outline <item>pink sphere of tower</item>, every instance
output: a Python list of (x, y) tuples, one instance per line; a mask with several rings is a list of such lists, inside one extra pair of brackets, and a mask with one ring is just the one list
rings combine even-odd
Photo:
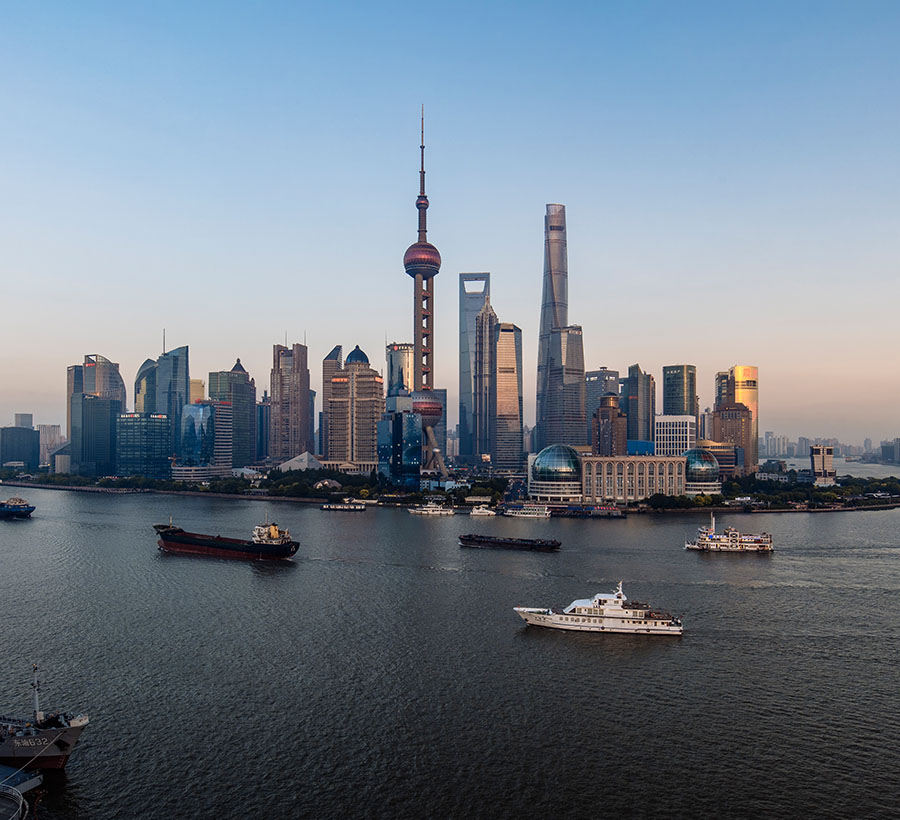
[(423, 426), (436, 426), (443, 416), (443, 408), (440, 399), (430, 390), (415, 391), (411, 396), (413, 411), (421, 416)]

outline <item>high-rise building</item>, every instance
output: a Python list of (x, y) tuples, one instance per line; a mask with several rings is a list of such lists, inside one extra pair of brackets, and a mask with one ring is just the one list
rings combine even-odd
[(533, 432), (534, 448), (539, 449), (549, 444), (560, 443), (549, 439), (545, 434), (544, 427), (547, 422), (551, 351), (552, 345), (551, 335), (554, 329), (568, 327), (567, 262), (567, 240), (565, 206), (558, 204), (547, 204), (544, 224), (544, 255), (543, 286), (539, 333), (536, 397), (536, 427)]
[(490, 273), (460, 273), (459, 278), (459, 420), (458, 424), (459, 456), (471, 456), (476, 454), (475, 443), (475, 422), (474, 422), (476, 318), (486, 302), (490, 300)]
[(413, 391), (414, 377), (414, 345), (410, 343), (402, 343), (394, 342), (386, 346), (387, 396), (409, 395)]
[(170, 439), (176, 451), (180, 444), (180, 421), (182, 408), (190, 401), (189, 350), (187, 346), (182, 346), (163, 353), (155, 361), (148, 359), (139, 368), (135, 383), (135, 412), (165, 415), (170, 423)]
[(696, 366), (683, 364), (663, 366), (663, 416), (694, 416), (695, 421), (699, 421), (699, 400), (697, 395), (696, 378)]
[(331, 393), (331, 385), (333, 377), (342, 370), (343, 365), (342, 346), (337, 344), (322, 361), (322, 411), (319, 424), (319, 446), (318, 451), (325, 460), (329, 459), (328, 428), (328, 421)]
[(232, 407), (229, 402), (205, 400), (194, 404), (185, 404), (182, 409), (180, 424), (181, 443), (178, 448), (179, 457), (172, 467), (172, 478), (179, 481), (204, 480), (231, 475), (232, 445)]
[(627, 417), (620, 410), (618, 392), (610, 392), (602, 396), (600, 406), (593, 412), (592, 421), (591, 451), (593, 455), (607, 456), (624, 456), (628, 455), (627, 442)]
[(106, 476), (115, 474), (116, 448), (116, 419), (123, 409), (122, 401), (115, 399), (105, 399), (89, 393), (79, 393), (71, 397), (70, 403), (72, 431), (70, 461), (70, 469), (72, 473), (88, 476)]
[(16, 413), (14, 416), (14, 426), (23, 428), (32, 429), (33, 427), (33, 415), (30, 413)]
[(593, 443), (593, 418), (596, 411), (603, 404), (602, 399), (609, 394), (619, 395), (619, 371), (602, 367), (593, 371), (585, 371), (585, 396), (588, 442)]
[(830, 486), (835, 484), (836, 474), (833, 463), (834, 455), (834, 446), (812, 445), (810, 449), (810, 468), (814, 483), (820, 486)]
[(206, 396), (206, 385), (202, 379), (190, 379), (189, 384), (189, 403), (193, 404), (194, 403), (205, 400)]
[(156, 413), (156, 393), (157, 361), (148, 358), (139, 368), (135, 380), (134, 393), (135, 399), (135, 412), (142, 413)]
[(494, 330), (494, 360), (493, 397), (491, 401), (491, 428), (490, 433), (492, 466), (502, 470), (518, 470), (522, 467), (524, 455), (523, 428), (522, 330), (512, 323), (497, 323)]
[(308, 366), (308, 352), (305, 345), (295, 344), (290, 348), (277, 344), (273, 346), (273, 366), (271, 372), (271, 398), (269, 452), (271, 458), (287, 460), (305, 452), (312, 453), (315, 448), (313, 438), (313, 419), (310, 413), (310, 380)]
[(160, 479), (168, 478), (170, 474), (170, 457), (172, 453), (171, 437), (171, 428), (168, 418), (161, 414), (137, 413), (121, 413), (116, 420), (116, 474), (120, 476), (143, 476), (147, 478)]
[(268, 458), (269, 454), (269, 448), (268, 444), (269, 440), (271, 404), (267, 390), (264, 390), (262, 399), (257, 403), (256, 410), (256, 461), (262, 461)]
[(0, 467), (16, 465), (22, 467), (26, 470), (35, 470), (39, 467), (40, 453), (40, 435), (37, 430), (21, 426), (0, 427)]
[(585, 377), (582, 332), (581, 326), (553, 327), (550, 336), (550, 352), (547, 370), (546, 393), (544, 397), (544, 414), (541, 434), (546, 445), (563, 444), (571, 446), (584, 446), (586, 442), (585, 392), (586, 386)]
[(79, 394), (87, 394), (98, 398), (118, 401), (124, 410), (126, 403), (126, 389), (119, 371), (119, 365), (98, 354), (85, 355), (83, 364), (70, 366), (67, 373), (67, 436), (72, 439), (71, 398)]
[(744, 470), (748, 473), (756, 471), (749, 455), (759, 445), (753, 438), (753, 424), (752, 413), (745, 405), (735, 402), (720, 404), (713, 412), (712, 439), (717, 442), (732, 445), (741, 451), (740, 456), (743, 460)]
[(379, 471), (394, 485), (415, 490), (419, 489), (421, 462), (423, 450), (422, 420), (420, 415), (405, 408), (411, 408), (412, 400), (408, 397), (391, 397), (388, 401), (388, 410), (378, 423), (378, 453)]
[(628, 439), (634, 441), (645, 441), (649, 442), (653, 440), (656, 399), (655, 380), (651, 374), (643, 372), (637, 363), (628, 368), (628, 376), (620, 381), (621, 385), (621, 397), (620, 406), (627, 417)]
[(209, 372), (209, 399), (218, 402), (230, 402), (232, 407), (232, 468), (238, 468), (246, 466), (255, 460), (256, 448), (256, 395), (255, 380), (250, 377), (238, 358), (230, 371)]
[(656, 456), (680, 456), (694, 448), (697, 440), (697, 423), (696, 418), (693, 414), (671, 415), (663, 414), (655, 417), (654, 452)]
[(329, 402), (326, 410), (328, 437), (328, 460), (355, 463), (373, 463), (378, 461), (377, 427), (385, 409), (383, 377), (371, 367), (367, 355), (357, 346), (348, 355), (343, 367), (332, 376), (329, 391)]
[(40, 453), (40, 464), (46, 464), (49, 460), (49, 453), (59, 447), (62, 442), (61, 429), (59, 424), (52, 425), (38, 425), (37, 429), (39, 433)]
[(743, 366), (735, 365), (727, 372), (716, 373), (716, 410), (735, 404), (741, 404), (749, 410), (751, 415), (750, 439), (745, 454), (745, 463), (747, 472), (756, 472), (758, 468), (759, 453), (758, 430), (758, 368), (754, 366)]
[(446, 477), (447, 472), (436, 441), (434, 429), (441, 417), (441, 403), (428, 393), (433, 389), (433, 384), (434, 278), (439, 272), (441, 261), (440, 254), (435, 246), (427, 241), (427, 211), (429, 204), (425, 189), (424, 144), (424, 119), (423, 115), (420, 150), (420, 190), (416, 202), (418, 213), (418, 240), (408, 248), (404, 255), (404, 267), (406, 272), (414, 281), (414, 332), (413, 409), (422, 416), (424, 443), (423, 467), (427, 470), (436, 470)]
[(474, 437), (474, 455), (490, 454), (493, 449), (493, 443), (490, 436), (493, 412), (492, 401), (494, 397), (496, 361), (495, 331), (497, 324), (497, 317), (488, 299), (485, 300), (475, 320), (475, 333), (473, 383), (473, 411), (472, 418)]

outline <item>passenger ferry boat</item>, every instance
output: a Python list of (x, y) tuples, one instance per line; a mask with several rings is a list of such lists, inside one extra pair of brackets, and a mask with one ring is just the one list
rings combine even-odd
[(325, 503), (320, 506), (320, 510), (327, 511), (361, 512), (366, 512), (367, 507), (364, 503), (345, 502), (343, 503)]
[(685, 549), (698, 551), (743, 552), (772, 553), (773, 549), (772, 537), (769, 533), (755, 534), (744, 534), (732, 527), (726, 527), (722, 534), (716, 534), (715, 529), (715, 516), (711, 513), (709, 526), (699, 526), (696, 541), (685, 541)]
[(550, 509), (546, 505), (532, 504), (523, 504), (525, 505), (505, 509), (503, 513), (504, 516), (542, 519), (551, 517)]
[(513, 608), (527, 624), (565, 630), (576, 631), (677, 635), (684, 631), (681, 620), (667, 613), (651, 609), (647, 604), (635, 602), (628, 603), (620, 580), (615, 591), (609, 594), (599, 593), (588, 599), (577, 599), (563, 609), (553, 608), (518, 607)]
[(454, 511), (451, 507), (447, 507), (430, 501), (429, 503), (415, 507), (408, 508), (408, 513), (416, 515), (453, 515)]
[(497, 512), (486, 505), (478, 505), (471, 510), (470, 515), (475, 516), (496, 516)]

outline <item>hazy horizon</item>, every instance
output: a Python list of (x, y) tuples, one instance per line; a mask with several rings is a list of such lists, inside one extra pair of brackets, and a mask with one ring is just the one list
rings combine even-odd
[(721, 5), (711, 3), (572, 5), (548, 14), (545, 5), (362, 8), (338, 3), (309, 13), (288, 3), (127, 6), (46, 4), (9, 9), (0, 38), (4, 77), (2, 268), (5, 291), (0, 368), (0, 424), (11, 423), (15, 412), (32, 412), (36, 423), (64, 423), (66, 367), (95, 352), (119, 363), (131, 406), (136, 369), (160, 353), (163, 327), (169, 348), (189, 344), (194, 379), (242, 361), (261, 393), (268, 386), (272, 344), (308, 340), (312, 386), (321, 394), (321, 360), (335, 344), (363, 347), (375, 368), (384, 369), (384, 343), (412, 339), (412, 283), (401, 267), (404, 250), (415, 238), (420, 103), (425, 102), (430, 238), (444, 258), (436, 284), (436, 387), (447, 387), (451, 427), (457, 416), (458, 273), (490, 270), (492, 303), (500, 319), (523, 328), (525, 422), (532, 425), (546, 202), (568, 207), (569, 320), (584, 327), (586, 369), (640, 365), (660, 382), (663, 364), (696, 364), (701, 408), (712, 404), (713, 374), (736, 364), (756, 364), (760, 373), (760, 433), (836, 437), (850, 444), (899, 436), (900, 375), (880, 361), (895, 343), (898, 199), (896, 80), (900, 61), (893, 43), (900, 6), (872, 2)]

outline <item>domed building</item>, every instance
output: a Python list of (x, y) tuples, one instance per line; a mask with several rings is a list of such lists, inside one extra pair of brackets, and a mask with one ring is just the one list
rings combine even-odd
[(555, 444), (545, 448), (536, 455), (529, 458), (528, 481), (528, 493), (531, 500), (544, 503), (580, 503), (582, 498), (582, 465), (580, 456), (575, 449), (567, 445)]
[(702, 494), (707, 495), (717, 494), (721, 492), (720, 469), (716, 458), (710, 451), (700, 448), (693, 448), (684, 453), (686, 465), (685, 480), (685, 495), (693, 496)]

